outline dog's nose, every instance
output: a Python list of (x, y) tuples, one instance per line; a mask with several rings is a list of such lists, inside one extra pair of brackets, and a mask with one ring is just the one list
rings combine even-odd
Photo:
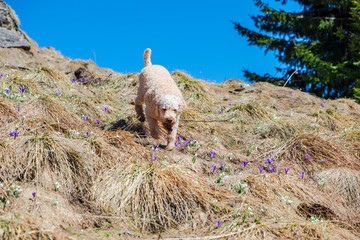
[(167, 123), (171, 123), (169, 124), (173, 123), (174, 119), (171, 118), (167, 118)]

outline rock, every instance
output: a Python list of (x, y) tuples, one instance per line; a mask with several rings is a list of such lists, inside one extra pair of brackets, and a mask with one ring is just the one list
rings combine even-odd
[(81, 67), (74, 72), (75, 77), (79, 80), (85, 85), (95, 84), (99, 84), (101, 81), (101, 79), (99, 78), (95, 78), (90, 71), (85, 68)]
[(26, 50), (29, 50), (31, 45), (30, 44), (24, 37), (23, 35), (18, 32), (12, 31), (5, 28), (0, 28), (0, 41), (1, 47), (6, 48), (22, 48)]
[(0, 0), (0, 46), (3, 48), (22, 48), (29, 51), (31, 45), (23, 32), (19, 28), (18, 23), (19, 25), (19, 20), (15, 13), (4, 1)]
[(5, 28), (9, 30), (18, 30), (19, 20), (16, 14), (15, 13), (4, 1), (0, 0), (0, 27)]

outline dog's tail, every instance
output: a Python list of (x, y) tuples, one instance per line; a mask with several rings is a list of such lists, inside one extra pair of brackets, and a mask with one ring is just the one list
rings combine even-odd
[(144, 57), (145, 67), (150, 66), (152, 65), (150, 57), (151, 55), (151, 49), (149, 48), (147, 48), (144, 53)]

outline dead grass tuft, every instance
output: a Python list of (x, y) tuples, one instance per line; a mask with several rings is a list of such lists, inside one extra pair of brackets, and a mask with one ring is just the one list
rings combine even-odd
[(333, 192), (337, 195), (341, 196), (344, 200), (346, 205), (350, 206), (356, 212), (360, 213), (360, 171), (347, 168), (334, 168), (324, 171), (320, 172), (317, 176), (317, 180), (320, 185), (325, 185), (325, 189)]
[(320, 169), (326, 167), (353, 166), (356, 162), (351, 154), (341, 149), (335, 142), (330, 139), (325, 140), (316, 134), (303, 134), (294, 138), (290, 141), (275, 149), (264, 154), (268, 157), (273, 157), (276, 159), (285, 161), (289, 165), (297, 171), (306, 171), (308, 175), (316, 169)]
[(230, 118), (238, 119), (241, 121), (246, 123), (251, 122), (255, 120), (266, 120), (270, 119), (270, 117), (268, 113), (261, 105), (248, 103), (246, 104), (242, 104), (233, 106), (226, 111), (230, 114)]
[(265, 138), (278, 138), (285, 141), (295, 136), (298, 131), (299, 128), (295, 125), (288, 122), (279, 122), (275, 123), (265, 124), (262, 128), (260, 132), (260, 135)]
[(15, 111), (15, 107), (9, 105), (4, 102), (0, 102), (0, 123), (2, 124), (6, 124), (14, 121), (18, 119), (19, 118), (19, 114)]
[(15, 178), (25, 181), (34, 181), (49, 189), (53, 189), (55, 182), (59, 182), (64, 187), (60, 188), (68, 195), (83, 195), (87, 193), (93, 178), (93, 169), (90, 156), (86, 156), (81, 150), (75, 149), (81, 145), (73, 140), (67, 139), (43, 132), (34, 135), (18, 137), (13, 143), (13, 147), (15, 154), (12, 158), (16, 159), (11, 162), (9, 172), (12, 172)]
[(37, 239), (43, 239), (47, 240), (54, 239), (59, 239), (68, 240), (73, 239), (58, 231), (54, 231), (54, 229), (49, 229), (43, 221), (43, 220), (31, 215), (23, 216), (15, 215), (17, 216), (2, 215), (0, 218), (0, 238), (4, 240), (21, 239), (30, 239), (28, 240)]
[(210, 203), (215, 198), (225, 198), (231, 194), (220, 190), (216, 192), (209, 183), (195, 174), (180, 167), (175, 165), (163, 167), (151, 166), (140, 166), (132, 164), (120, 171), (114, 168), (106, 173), (95, 183), (94, 192), (94, 198), (98, 205), (102, 207), (106, 212), (111, 212), (117, 215), (127, 216), (131, 218), (135, 226), (152, 231), (160, 231), (178, 225), (194, 218), (193, 214), (197, 209), (209, 213), (214, 211)]
[(71, 128), (75, 128), (79, 126), (80, 122), (79, 118), (68, 110), (58, 101), (50, 97), (46, 96), (42, 96), (32, 100), (26, 104), (23, 108), (26, 113), (28, 111), (27, 118), (47, 119), (48, 122), (57, 124), (62, 125), (68, 126)]
[(204, 111), (210, 111), (214, 104), (214, 98), (204, 83), (200, 81), (195, 79), (188, 75), (180, 71), (176, 71), (172, 73), (172, 76), (180, 89), (181, 89), (185, 100), (189, 106), (195, 107)]
[(27, 74), (26, 77), (27, 78), (33, 79), (37, 84), (48, 90), (49, 89), (57, 88), (57, 83), (61, 84), (68, 83), (67, 77), (56, 70), (45, 67), (41, 67)]

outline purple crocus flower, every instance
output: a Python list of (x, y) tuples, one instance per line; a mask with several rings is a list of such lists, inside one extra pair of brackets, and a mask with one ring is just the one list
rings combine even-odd
[(152, 156), (152, 161), (155, 161), (156, 160), (156, 156)]
[(273, 166), (268, 166), (268, 168), (271, 172), (275, 172), (275, 167)]
[(231, 106), (231, 104), (227, 104), (227, 106)]
[(74, 77), (71, 81), (72, 83), (73, 81), (73, 83), (77, 81), (76, 77), (75, 79)]
[(156, 151), (158, 147), (158, 145), (153, 145), (153, 150)]
[(9, 94), (10, 93), (10, 89), (5, 89), (6, 94)]
[(84, 79), (82, 78), (79, 80), (82, 82), (84, 82)]
[(287, 174), (289, 170), (289, 168), (284, 168), (285, 173)]
[(96, 120), (96, 123), (99, 124), (100, 124), (101, 120)]
[(326, 104), (326, 101), (324, 99), (323, 103)]
[(14, 139), (20, 134), (14, 130), (11, 130), (10, 133), (10, 137), (13, 136), (14, 138)]
[(248, 161), (242, 161), (244, 167), (246, 167), (246, 166), (248, 163)]
[(211, 158), (213, 158), (216, 154), (216, 152), (215, 151), (211, 151)]
[(259, 166), (258, 168), (260, 172), (261, 174), (264, 169), (264, 167), (263, 166)]
[(187, 140), (184, 144), (184, 145), (186, 148), (188, 144), (189, 145), (191, 141), (192, 140)]
[(324, 105), (323, 104), (319, 105), (323, 108), (324, 108)]
[(323, 158), (322, 160), (323, 164), (326, 160), (326, 158)]
[(221, 165), (221, 169), (224, 169), (225, 167), (223, 163)]
[(308, 154), (305, 155), (306, 160), (308, 160), (310, 157), (310, 155)]
[(62, 93), (58, 92), (55, 94), (59, 97), (62, 95), (60, 94)]
[(217, 166), (216, 165), (212, 165), (212, 169), (214, 173), (217, 168)]
[(89, 116), (88, 118), (88, 116), (84, 116), (84, 120), (87, 121), (88, 121)]
[(24, 93), (25, 89), (25, 87), (23, 88), (19, 87), (21, 88), (19, 88), (22, 93)]
[(179, 142), (182, 141), (182, 137), (178, 136), (177, 139)]
[(181, 147), (181, 143), (179, 142), (175, 142), (175, 146), (179, 148)]
[(18, 106), (16, 107), (18, 112), (19, 112), (21, 108), (19, 107), (21, 106)]
[(107, 112), (108, 108), (109, 107), (104, 107), (104, 111)]
[(265, 161), (270, 164), (275, 160), (273, 159), (271, 159), (269, 158)]
[(288, 92), (291, 94), (294, 92), (292, 91)]
[(336, 129), (336, 125), (333, 125), (332, 128), (334, 131)]
[(35, 199), (36, 196), (36, 192), (33, 192), (32, 195)]
[(302, 179), (304, 178), (305, 174), (305, 172), (301, 172), (300, 175)]
[(89, 137), (91, 136), (91, 133), (87, 132), (86, 131), (86, 136)]
[(222, 114), (222, 112), (220, 111), (218, 111), (218, 114)]
[(219, 226), (220, 228), (220, 225), (224, 222), (222, 221), (215, 221), (215, 222), (218, 228)]
[(197, 141), (195, 139), (192, 144), (195, 145)]

